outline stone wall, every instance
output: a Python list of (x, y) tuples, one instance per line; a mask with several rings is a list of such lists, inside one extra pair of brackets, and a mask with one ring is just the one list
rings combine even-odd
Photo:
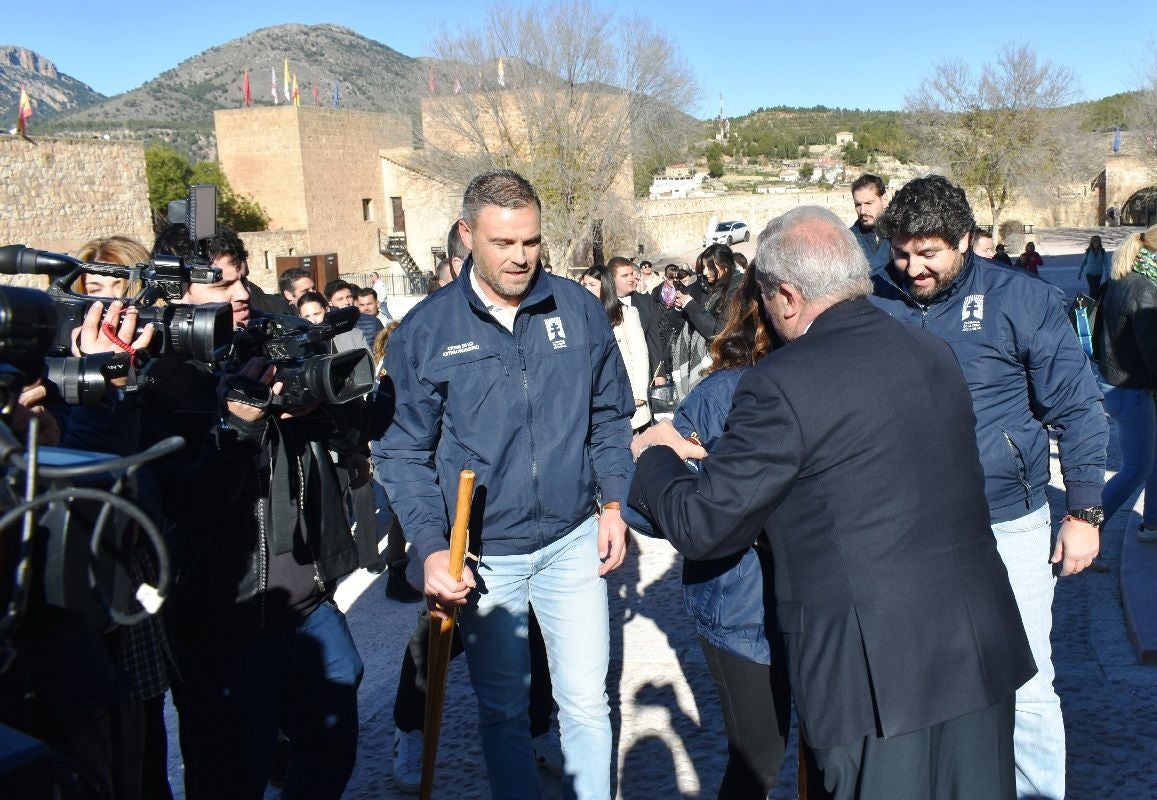
[[(753, 239), (770, 219), (800, 205), (818, 205), (829, 209), (849, 225), (856, 221), (849, 188), (838, 188), (827, 191), (812, 190), (781, 194), (726, 195), (717, 197), (646, 200), (637, 201), (635, 209), (638, 242), (644, 244), (644, 253), (651, 257), (669, 256), (699, 247), (711, 221), (739, 219), (749, 224)], [(1001, 215), (1002, 222), (1017, 222), (1040, 228), (1063, 226), (1092, 226), (1098, 224), (1096, 192), (1082, 187), (1069, 187), (1059, 192), (1057, 197), (1033, 201), (1020, 200), (1010, 204)], [(970, 195), (970, 201), (979, 225), (988, 225), (991, 220), (987, 202), (981, 194)], [(888, 187), (892, 193), (902, 184)], [(636, 249), (628, 248), (633, 256)]]
[(148, 247), (152, 245), (151, 212), (148, 204), (143, 145), (139, 143), (40, 138), (30, 141), (15, 137), (0, 137), (0, 174), (4, 177), (0, 190), (0, 245), (23, 244), (38, 249), (59, 252), (74, 252), (89, 239), (116, 234), (130, 236)]
[[(401, 198), (404, 213), (408, 250), (422, 270), (432, 270), (435, 266), (431, 252), (432, 247), (445, 248), (449, 226), (459, 218), (464, 187), (428, 176), (406, 163), (407, 148), (383, 151), (380, 155), (382, 190), (387, 198)], [(392, 231), (397, 227), (391, 211), (381, 224)], [(402, 274), (402, 269), (396, 262), (390, 261), (389, 273)]]
[(308, 237), (305, 230), (276, 230), (278, 231), (244, 232), (240, 235), (249, 254), (249, 276), (252, 281), (267, 291), (273, 293), (277, 292), (276, 258), (280, 256), (307, 255), (313, 252), (307, 249)]

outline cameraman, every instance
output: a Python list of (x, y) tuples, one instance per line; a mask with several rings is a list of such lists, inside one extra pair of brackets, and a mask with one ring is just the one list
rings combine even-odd
[[(342, 507), (337, 475), (327, 449), (349, 453), (366, 434), (344, 424), (345, 406), (304, 406), (273, 413), (266, 407), (233, 399), (232, 389), (251, 399), (267, 387), (279, 393), (275, 366), (252, 358), (231, 375), (222, 375), (195, 361), (167, 357), (150, 363), (142, 405), (142, 430), (146, 445), (173, 434), (185, 436), (186, 449), (159, 468), (162, 500), (176, 573), (169, 609), (173, 646), (180, 675), (172, 690), (178, 712), (188, 798), (261, 798), (268, 780), (279, 726), (293, 741), (283, 798), (340, 798), (353, 767), (358, 733), (357, 691), (363, 666), (342, 614), (331, 599), (337, 581), (357, 567), (356, 545)], [(190, 284), (182, 302), (197, 304), (229, 302), (238, 326), (249, 320), (249, 298), (241, 270), (247, 254), (237, 235), (225, 229), (207, 241), (207, 255), (222, 274), (217, 284)]]

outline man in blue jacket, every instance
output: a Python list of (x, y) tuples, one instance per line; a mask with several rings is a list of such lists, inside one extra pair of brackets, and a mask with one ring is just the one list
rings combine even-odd
[(878, 176), (866, 173), (852, 183), (851, 190), (857, 218), (850, 229), (864, 252), (869, 264), (870, 272), (875, 273), (881, 271), (887, 266), (891, 258), (889, 242), (885, 237), (880, 236), (876, 226), (880, 217), (888, 206), (888, 198), (884, 181)]
[[(1108, 433), (1099, 390), (1067, 319), (1060, 290), (1024, 272), (1006, 269), (976, 256), (969, 248), (974, 219), (964, 191), (938, 175), (911, 181), (898, 191), (877, 225), (889, 240), (900, 285), (885, 272), (873, 275), (875, 302), (894, 317), (939, 335), (954, 350), (971, 391), (991, 524), (1039, 670), (1017, 693), (1015, 743), (1018, 796), (1055, 799), (1064, 797), (1065, 735), (1059, 699), (1053, 688), (1050, 639), (1055, 574), (1074, 575), (1089, 566), (1099, 550), (1100, 501)], [(1069, 509), (1053, 545), (1050, 515), (1045, 493), (1050, 479), (1049, 428), (1056, 432)], [(913, 419), (914, 426), (939, 424), (933, 419)]]
[[(393, 425), (375, 447), (377, 474), (424, 570), (425, 592), (437, 617), (450, 605), (465, 606), (458, 617), (479, 707), (482, 744), (494, 798), (539, 798), (540, 793), (527, 720), (530, 657), (527, 642), (528, 604), (533, 603), (547, 647), (560, 723), (567, 797), (606, 799), (610, 796), (611, 732), (605, 682), (609, 658), (609, 619), (605, 575), (623, 562), (627, 531), (619, 510), (630, 465), (629, 421), (634, 405), (626, 372), (602, 305), (578, 284), (540, 270), (541, 204), (532, 186), (518, 174), (503, 170), (477, 176), (466, 189), (459, 229), (472, 254), (458, 279), (414, 308), (392, 336), (385, 366), (398, 396)], [(471, 531), (481, 539), (478, 562), (457, 581), (448, 573), (448, 511), (454, 506), (458, 473), (467, 467), (478, 475)]]

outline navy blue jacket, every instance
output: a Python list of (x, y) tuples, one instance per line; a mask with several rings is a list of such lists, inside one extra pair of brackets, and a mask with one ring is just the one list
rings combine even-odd
[[(873, 274), (875, 304), (896, 318), (929, 331), (944, 339), (956, 355), (971, 392), (976, 423), (976, 437), (985, 477), (985, 490), (993, 524), (1018, 518), (1046, 504), (1045, 489), (1050, 479), (1048, 429), (1058, 432), (1060, 459), (1070, 509), (1099, 505), (1104, 478), (1108, 432), (1100, 391), (1065, 312), (1062, 291), (1026, 272), (1014, 270), (975, 256), (970, 250), (957, 278), (925, 304), (914, 299), (885, 272)], [(912, 425), (936, 425), (936, 420), (913, 420)]]
[[(770, 587), (765, 591), (763, 571), (756, 548), (749, 547), (739, 553), (724, 558), (702, 561), (683, 559), (683, 595), (685, 608), (695, 621), (698, 634), (715, 648), (736, 657), (763, 664), (770, 664), (772, 655), (766, 627), (766, 610), (773, 607), (774, 594)], [(677, 430), (686, 437), (695, 432), (706, 449), (710, 450), (724, 431), (738, 382), (746, 370), (734, 369), (710, 373), (686, 396), (675, 413), (673, 422)]]
[(849, 227), (851, 231), (863, 250), (869, 262), (870, 270), (873, 274), (883, 271), (891, 259), (890, 241), (877, 235), (874, 230), (870, 233), (861, 231), (858, 220)]
[(397, 395), (393, 423), (372, 448), (375, 471), (419, 560), (445, 547), (460, 470), (470, 468), (476, 473), (476, 497), (484, 498), (481, 520), (474, 518), (472, 530), (481, 532), (483, 552), (490, 555), (529, 554), (567, 534), (596, 510), (596, 496), (604, 502), (624, 500), (626, 479), (631, 463), (629, 421), (634, 409), (628, 378), (604, 309), (591, 294), (575, 282), (538, 271), (516, 315), (513, 334), (492, 317), (471, 286), (472, 261), (467, 261), (459, 278), (415, 307), (391, 336), (385, 366)]

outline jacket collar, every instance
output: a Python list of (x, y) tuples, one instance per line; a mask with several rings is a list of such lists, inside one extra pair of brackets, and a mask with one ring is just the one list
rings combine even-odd
[[(540, 262), (526, 294), (519, 305), (516, 315), (526, 309), (534, 306), (553, 296), (553, 290)], [(469, 255), (463, 265), (458, 277), (453, 282), (458, 290), (463, 294), (468, 304), (477, 310), (489, 314), (487, 306), (474, 290), (470, 278), (472, 274), (474, 265), (472, 255)]]
[(965, 259), (959, 274), (947, 286), (943, 288), (927, 301), (921, 301), (912, 296), (908, 290), (906, 283), (897, 283), (890, 270), (882, 270), (872, 275), (872, 280), (881, 282), (895, 290), (908, 303), (918, 307), (925, 308), (950, 301), (970, 281), (975, 269), (975, 257), (970, 247), (965, 255)]

